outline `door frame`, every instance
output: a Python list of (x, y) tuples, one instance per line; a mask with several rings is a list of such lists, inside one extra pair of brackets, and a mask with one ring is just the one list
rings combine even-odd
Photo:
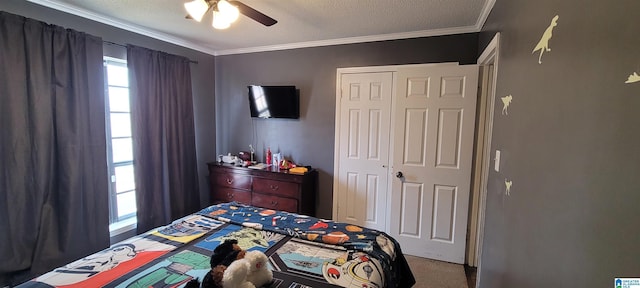
[[(342, 94), (341, 87), (341, 79), (343, 74), (363, 73), (386, 72), (392, 72), (393, 76), (394, 86), (396, 79), (396, 73), (399, 68), (427, 67), (439, 65), (459, 65), (459, 62), (444, 62), (442, 63), (410, 64), (402, 65), (393, 65), (371, 66), (353, 67), (337, 68), (336, 79), (336, 102), (334, 136), (334, 160), (332, 206), (332, 219), (338, 219), (338, 198), (336, 194), (339, 186), (340, 152), (340, 129), (341, 121), (340, 117), (341, 105), (340, 99)], [(386, 211), (385, 215), (386, 219), (390, 219), (391, 214), (391, 201), (387, 201), (386, 206)], [(390, 109), (394, 108), (393, 100), (396, 96), (395, 87), (392, 87), (392, 106)], [(392, 163), (389, 163), (388, 171), (388, 175), (393, 175), (393, 170)], [(390, 221), (385, 221), (385, 232), (390, 231)], [(388, 181), (387, 186), (387, 194), (392, 188), (392, 181)], [(389, 147), (390, 151), (393, 151), (393, 141), (391, 141)], [(390, 124), (393, 125), (393, 116)]]
[(473, 241), (473, 246), (469, 245), (467, 253), (469, 266), (477, 266), (476, 287), (480, 287), (481, 280), (482, 250), (484, 234), (486, 203), (488, 188), (488, 177), (491, 166), (491, 152), (492, 136), (494, 117), (499, 58), (500, 38), (500, 32), (497, 32), (480, 56), (478, 58), (477, 63), (480, 67), (493, 65), (492, 71), (480, 85), (479, 90), (486, 99), (484, 110), (485, 115), (484, 124), (483, 141), (478, 141), (481, 146), (479, 150), (483, 151), (480, 155), (476, 155), (475, 161), (481, 161), (481, 171), (474, 171), (475, 175), (480, 174), (479, 179), (479, 185), (476, 185), (473, 190), (473, 198), (479, 201), (473, 201), (472, 210), (476, 212), (471, 214), (471, 221), (474, 227), (470, 227), (469, 241)]

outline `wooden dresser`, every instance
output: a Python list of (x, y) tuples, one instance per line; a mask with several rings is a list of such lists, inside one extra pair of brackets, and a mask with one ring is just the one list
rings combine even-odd
[(288, 173), (288, 170), (282, 170), (272, 167), (262, 170), (258, 170), (221, 163), (211, 162), (207, 163), (209, 172), (211, 199), (213, 203), (229, 202), (234, 201), (260, 207), (291, 212), (308, 215), (315, 216), (315, 202), (318, 172), (313, 169), (304, 174)]

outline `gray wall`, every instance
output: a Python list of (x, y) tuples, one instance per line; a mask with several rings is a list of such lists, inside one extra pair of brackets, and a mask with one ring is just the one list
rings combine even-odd
[[(214, 56), (206, 54), (134, 33), (48, 8), (22, 0), (1, 0), (0, 5), (0, 10), (83, 32), (97, 36), (102, 37), (104, 41), (108, 41), (120, 44), (132, 44), (177, 55), (185, 56), (199, 63), (191, 65), (191, 70), (193, 85), (192, 89), (194, 105), (194, 112), (196, 139), (196, 151), (198, 162), (199, 185), (202, 206), (208, 205), (209, 201), (208, 186), (208, 175), (206, 163), (215, 157), (215, 125), (214, 82), (210, 80), (214, 78)], [(105, 45), (105, 50), (113, 54), (122, 53), (127, 54), (124, 47), (109, 45)]]
[[(492, 151), (502, 150), (501, 172), (490, 172), (483, 254), (479, 271), (482, 287), (610, 287), (615, 276), (638, 277), (640, 248), (639, 220), (640, 186), (640, 136), (635, 132), (640, 125), (640, 83), (625, 84), (628, 74), (640, 71), (640, 43), (637, 13), (640, 9), (640, 1), (623, 0), (610, 4), (606, 1), (552, 1), (498, 0), (479, 38), (481, 52), (497, 30), (502, 33), (497, 97), (514, 95), (508, 116), (495, 115)], [(319, 217), (331, 217), (335, 102), (335, 70), (341, 67), (457, 61), (464, 63), (474, 63), (478, 52), (478, 35), (472, 34), (223, 56), (211, 56), (18, 0), (2, 0), (0, 4), (2, 10), (89, 33), (117, 43), (129, 43), (185, 56), (197, 61), (192, 70), (201, 193), (207, 198), (206, 162), (214, 160), (216, 154), (246, 150), (249, 143), (255, 143), (260, 153), (268, 145), (296, 161), (320, 169), (320, 192), (317, 205)], [(248, 84), (290, 84), (299, 87), (301, 99), (301, 120), (252, 120), (248, 114), (246, 88)], [(537, 64), (537, 54), (530, 53), (555, 14), (560, 16), (549, 45), (553, 49), (543, 55), (543, 64)], [(504, 196), (504, 178), (514, 181), (510, 196)], [(499, 112), (503, 106), (498, 98), (495, 109)]]
[[(264, 160), (264, 152), (267, 147), (280, 152), (294, 162), (313, 166), (319, 170), (319, 193), (316, 204), (316, 213), (318, 217), (331, 218), (332, 208), (336, 88), (336, 69), (342, 67), (366, 66), (444, 62), (459, 62), (463, 64), (476, 63), (478, 34), (462, 34), (458, 35), (369, 43), (332, 46), (246, 54), (220, 56), (216, 56), (216, 109), (217, 145), (219, 154), (234, 153), (241, 151), (248, 151), (248, 144), (253, 143), (256, 148), (258, 159)], [(301, 116), (299, 120), (272, 119), (252, 119), (249, 114), (247, 88), (248, 84), (275, 85), (295, 85), (300, 90), (301, 102)]]
[[(640, 2), (635, 0), (607, 1), (584, 1), (574, 0), (556, 1), (498, 0), (480, 36), (481, 52), (497, 30), (501, 32), (501, 41), (497, 89), (497, 97), (514, 95), (507, 116), (501, 115), (502, 103), (497, 98), (492, 148), (502, 150), (501, 172), (490, 172), (483, 251), (480, 267), (481, 287), (613, 287), (614, 277), (640, 277), (640, 176), (640, 136), (637, 132), (640, 125), (640, 83), (624, 84), (631, 73), (640, 71), (640, 22), (638, 17)], [(550, 42), (551, 51), (543, 53), (542, 64), (537, 63), (538, 54), (532, 52), (554, 15), (560, 15)], [(510, 196), (505, 196), (504, 179), (513, 180)]]

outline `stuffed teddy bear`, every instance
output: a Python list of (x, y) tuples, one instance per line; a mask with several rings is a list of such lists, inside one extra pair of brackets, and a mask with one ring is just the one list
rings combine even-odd
[(227, 239), (215, 248), (210, 260), (211, 270), (203, 279), (202, 288), (219, 288), (223, 287), (222, 282), (224, 271), (236, 260), (244, 258), (246, 251), (241, 249), (238, 245), (238, 241), (234, 239)]
[(257, 251), (246, 251), (241, 249), (237, 244), (237, 240), (226, 240), (215, 248), (210, 260), (211, 267), (211, 271), (205, 275), (201, 287), (198, 279), (190, 280), (184, 288), (251, 288), (260, 287), (272, 281), (273, 277), (272, 271), (267, 268), (267, 257), (263, 252)]
[(259, 251), (250, 251), (245, 254), (244, 258), (231, 263), (224, 272), (222, 282), (224, 288), (251, 288), (260, 287), (272, 281), (273, 277), (272, 271), (267, 268), (267, 258), (265, 254)]
[(238, 241), (234, 239), (227, 239), (215, 248), (210, 259), (211, 270), (207, 273), (203, 279), (202, 284), (196, 279), (189, 281), (185, 286), (185, 288), (223, 288), (222, 284), (223, 274), (227, 267), (236, 260), (244, 258), (246, 251), (241, 249), (238, 245)]

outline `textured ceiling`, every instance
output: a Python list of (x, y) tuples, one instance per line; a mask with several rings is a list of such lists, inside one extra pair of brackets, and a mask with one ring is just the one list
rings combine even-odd
[(479, 31), (493, 5), (496, 0), (240, 0), (245, 4), (277, 20), (278, 23), (270, 27), (266, 27), (243, 15), (227, 30), (216, 30), (211, 27), (211, 17), (208, 13), (200, 23), (185, 18), (186, 13), (183, 4), (191, 0), (28, 0), (38, 4), (84, 17), (214, 55), (239, 53), (338, 44), (474, 32)]

